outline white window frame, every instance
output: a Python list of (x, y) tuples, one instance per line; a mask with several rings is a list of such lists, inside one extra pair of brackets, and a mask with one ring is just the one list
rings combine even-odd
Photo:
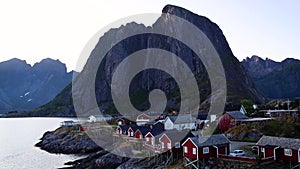
[(164, 149), (164, 143), (162, 141), (161, 146), (161, 148)]
[(176, 142), (175, 144), (175, 148), (180, 148), (180, 142)]
[(292, 149), (284, 149), (284, 155), (287, 156), (292, 156)]
[(146, 137), (146, 141), (149, 142), (150, 141), (149, 137)]
[(209, 154), (209, 147), (203, 147), (203, 154)]
[(198, 154), (196, 152), (196, 148), (193, 148), (192, 151), (193, 155), (194, 155)]
[(265, 148), (262, 147), (261, 150), (261, 152), (265, 152)]
[(171, 143), (167, 143), (168, 150), (169, 149), (173, 148), (171, 147)]
[(188, 153), (188, 149), (187, 146), (183, 146), (184, 150), (184, 153)]

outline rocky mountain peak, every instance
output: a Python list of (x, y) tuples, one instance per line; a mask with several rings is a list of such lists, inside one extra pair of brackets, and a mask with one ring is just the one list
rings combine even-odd
[(58, 75), (62, 75), (67, 73), (67, 69), (65, 64), (58, 60), (50, 59), (51, 58), (46, 58), (39, 62), (34, 64), (33, 67), (33, 71), (36, 73), (40, 73), (45, 75), (50, 73)]
[[(145, 32), (153, 30), (160, 30), (165, 31), (172, 30), (180, 36), (183, 31), (182, 27), (170, 27), (172, 20), (166, 20), (169, 15), (175, 15), (189, 21), (202, 31), (208, 38), (218, 53), (223, 64), (227, 81), (227, 102), (233, 104), (240, 103), (240, 99), (250, 99), (256, 102), (262, 102), (263, 98), (244, 68), (233, 54), (223, 33), (217, 24), (204, 17), (191, 12), (183, 8), (171, 5), (166, 5), (161, 12), (168, 14), (160, 16), (157, 20), (151, 27), (146, 27), (142, 24), (130, 23), (110, 30), (101, 37), (92, 52), (83, 70), (77, 77), (75, 84), (73, 84), (73, 94), (70, 86), (67, 88), (52, 101), (44, 107), (38, 109), (34, 113), (46, 115), (53, 111), (49, 108), (59, 105), (64, 105), (65, 108), (55, 112), (59, 114), (74, 113), (74, 108), (71, 101), (73, 96), (78, 96), (79, 102), (82, 102), (81, 112), (89, 112), (88, 110), (95, 109), (95, 105), (91, 105), (91, 96), (95, 95), (99, 108), (107, 113), (117, 113), (112, 100), (110, 84), (114, 71), (125, 58), (134, 52), (149, 48), (159, 48), (175, 54), (185, 62), (195, 76), (200, 92), (200, 97), (204, 109), (208, 110), (205, 103), (209, 103), (212, 98), (210, 81), (207, 74), (205, 67), (201, 61), (191, 49), (181, 42), (171, 37), (154, 34), (138, 34), (138, 32)], [(146, 110), (149, 106), (148, 96), (150, 91), (154, 89), (159, 89), (163, 91), (168, 99), (166, 110), (171, 109), (178, 109), (180, 106), (180, 93), (177, 84), (169, 74), (158, 70), (151, 69), (140, 72), (132, 81), (130, 85), (130, 97), (133, 105), (140, 111)], [(111, 48), (109, 52), (105, 54), (105, 58), (98, 69), (96, 80), (88, 77), (101, 55), (101, 49), (105, 46)], [(80, 85), (81, 81), (96, 84), (95, 91)], [(106, 44), (112, 39), (117, 40), (122, 40), (117, 44)], [(123, 39), (119, 39), (125, 34), (127, 35), (132, 34), (129, 38)], [(195, 43), (199, 45), (199, 49), (201, 49), (201, 42)], [(130, 64), (127, 69), (123, 72), (130, 71)], [(147, 60), (146, 61), (140, 64), (146, 64)]]
[(246, 68), (248, 72), (258, 87), (266, 96), (274, 99), (287, 98), (299, 97), (300, 95), (299, 89), (300, 77), (300, 61), (296, 59), (290, 58), (285, 59), (281, 62), (276, 62), (272, 60), (267, 58), (264, 60), (256, 56), (252, 56), (251, 58), (247, 58), (242, 61), (242, 65)]
[(72, 73), (66, 73), (66, 65), (62, 63), (58, 60), (54, 60), (49, 58), (45, 59), (40, 62), (33, 65), (34, 66), (29, 65), (26, 61), (15, 58), (4, 62), (0, 63), (0, 113), (4, 113), (14, 111), (31, 110), (40, 106), (50, 101), (65, 87), (71, 82), (72, 78)]

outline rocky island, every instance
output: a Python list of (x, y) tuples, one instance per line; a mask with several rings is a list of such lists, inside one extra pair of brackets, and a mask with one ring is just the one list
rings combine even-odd
[(71, 162), (66, 163), (65, 165), (70, 166), (65, 168), (86, 169), (96, 168), (109, 169), (116, 168), (120, 169), (135, 168), (159, 168), (154, 164), (153, 158), (145, 159), (131, 159), (126, 157), (122, 157), (115, 154), (110, 153), (104, 150), (95, 143), (93, 141), (87, 134), (79, 130), (78, 126), (74, 126), (70, 127), (60, 127), (54, 131), (49, 131), (44, 134), (40, 140), (35, 146), (40, 148), (50, 153), (63, 154), (74, 154), (78, 155), (87, 156), (85, 158)]

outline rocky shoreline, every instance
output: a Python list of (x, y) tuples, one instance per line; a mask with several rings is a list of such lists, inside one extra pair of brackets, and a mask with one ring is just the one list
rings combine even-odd
[(61, 154), (66, 154), (87, 155), (87, 157), (78, 160), (65, 163), (66, 167), (62, 167), (65, 169), (91, 169), (96, 168), (107, 169), (111, 169), (118, 168), (116, 169), (139, 168), (152, 168), (155, 164), (152, 158), (142, 159), (132, 159), (125, 157), (119, 156), (108, 152), (104, 150), (96, 144), (83, 132), (79, 132), (76, 127), (61, 127), (53, 131), (49, 131), (44, 134), (40, 140), (35, 146), (40, 148), (50, 153)]
[(45, 133), (41, 139), (42, 140), (35, 145), (35, 146), (40, 148), (50, 153), (54, 153), (73, 154), (86, 154), (91, 153), (102, 150), (99, 146), (94, 143), (86, 134), (78, 132), (72, 128), (64, 128), (60, 127), (54, 131), (49, 131)]

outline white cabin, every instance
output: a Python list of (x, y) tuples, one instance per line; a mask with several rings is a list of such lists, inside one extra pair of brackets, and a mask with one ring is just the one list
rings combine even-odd
[(164, 126), (165, 130), (171, 130), (175, 129), (180, 130), (189, 129), (187, 130), (195, 129), (196, 127), (196, 118), (191, 116), (192, 115), (188, 114), (187, 115), (169, 116), (166, 119), (164, 123)]
[(89, 123), (94, 122), (100, 122), (107, 121), (112, 119), (112, 116), (108, 115), (92, 115), (88, 117), (88, 122), (91, 122)]

